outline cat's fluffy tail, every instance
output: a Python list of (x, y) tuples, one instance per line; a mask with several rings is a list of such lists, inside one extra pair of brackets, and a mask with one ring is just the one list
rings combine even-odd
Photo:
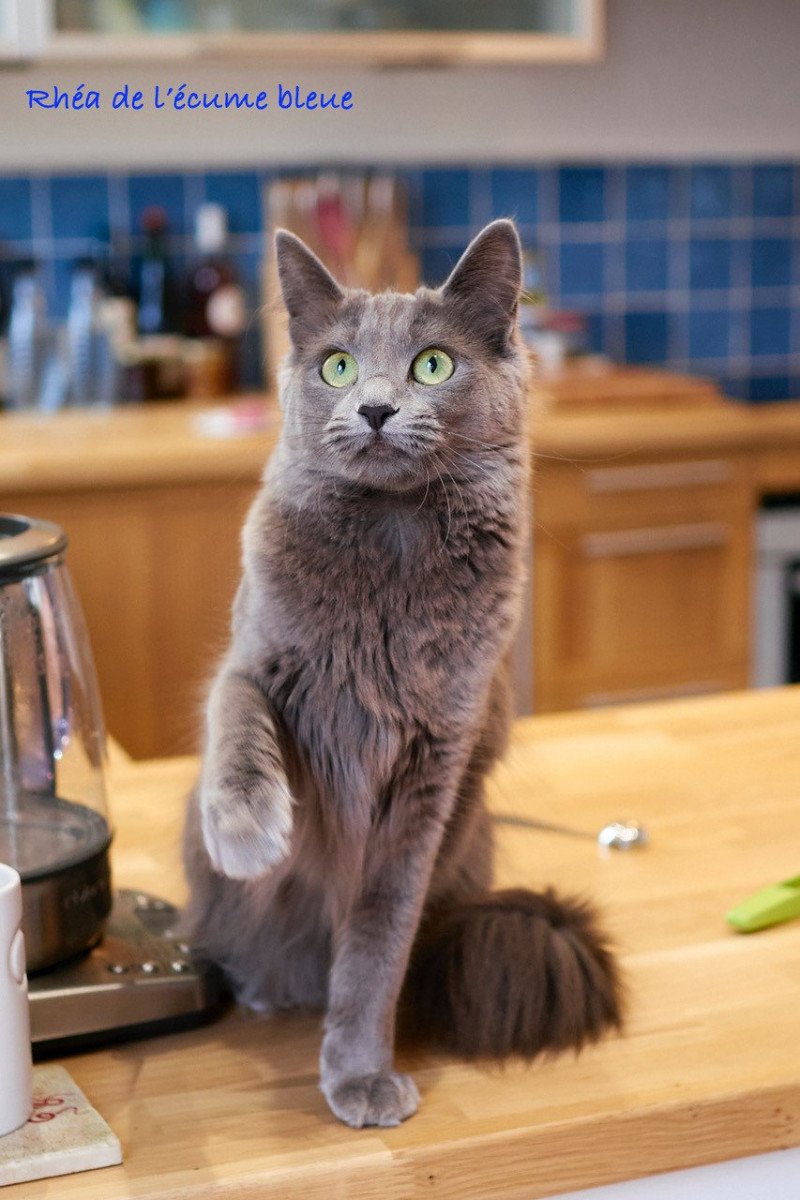
[(515, 1054), (528, 1057), (582, 1046), (621, 1024), (622, 990), (615, 960), (588, 903), (558, 897), (550, 890), (539, 895), (520, 888), (494, 893), (443, 913), (432, 921), (416, 949), (409, 976), (406, 1008), (411, 1029), (464, 1057), (475, 1059), (500, 1059)]

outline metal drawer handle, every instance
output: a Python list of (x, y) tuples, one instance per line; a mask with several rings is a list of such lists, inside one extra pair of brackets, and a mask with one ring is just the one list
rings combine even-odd
[(595, 494), (698, 486), (721, 483), (731, 478), (732, 472), (731, 464), (724, 460), (704, 460), (689, 462), (676, 462), (644, 465), (598, 468), (586, 472), (585, 483), (588, 491)]
[(581, 538), (581, 548), (584, 555), (593, 559), (664, 552), (674, 550), (689, 550), (724, 546), (730, 539), (729, 527), (720, 522), (707, 522), (589, 534)]

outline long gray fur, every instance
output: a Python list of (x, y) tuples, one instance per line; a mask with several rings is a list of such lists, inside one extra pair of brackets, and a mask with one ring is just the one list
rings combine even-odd
[[(482, 800), (483, 777), (504, 747), (508, 718), (505, 662), (514, 632), (521, 591), (529, 451), (526, 434), (526, 357), (514, 329), (522, 268), (514, 225), (500, 220), (477, 236), (442, 289), (374, 296), (341, 288), (297, 237), (281, 231), (275, 245), (293, 345), (280, 379), (284, 429), (244, 528), (243, 576), (234, 607), (231, 644), (210, 691), (201, 779), (190, 803), (184, 854), (191, 888), (188, 926), (198, 946), (223, 966), (243, 1002), (263, 1010), (305, 1005), (326, 1009), (320, 1084), (333, 1113), (353, 1126), (396, 1124), (414, 1112), (419, 1101), (414, 1081), (394, 1069), (396, 1009), (418, 933), (437, 914), (487, 894), (491, 875), (491, 838)], [(431, 345), (446, 350), (456, 364), (452, 377), (436, 387), (416, 382), (409, 372), (414, 356)], [(335, 389), (320, 377), (320, 364), (332, 350), (347, 350), (359, 363), (357, 382)], [(389, 404), (397, 410), (377, 433), (357, 411), (361, 405)]]

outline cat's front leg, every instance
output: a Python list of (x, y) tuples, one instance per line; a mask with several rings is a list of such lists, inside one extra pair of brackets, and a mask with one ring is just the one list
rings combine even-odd
[(274, 721), (260, 687), (244, 674), (225, 665), (211, 688), (207, 709), (207, 736), (200, 781), (199, 796), (203, 840), (214, 869), (231, 878), (245, 879), (259, 876), (288, 856), (292, 829), (292, 801)]
[(393, 814), (391, 835), (385, 830), (379, 833), (376, 846), (368, 849), (363, 881), (357, 898), (337, 937), (321, 1056), (321, 1088), (333, 1113), (352, 1127), (397, 1125), (417, 1111), (419, 1096), (412, 1078), (394, 1070), (394, 1041), (396, 1006), (451, 799), (445, 790), (425, 786), (397, 798), (397, 805), (403, 816)]

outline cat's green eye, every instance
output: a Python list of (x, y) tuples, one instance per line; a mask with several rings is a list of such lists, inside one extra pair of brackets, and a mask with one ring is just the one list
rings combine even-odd
[(321, 376), (326, 383), (333, 387), (342, 388), (355, 383), (358, 377), (358, 365), (354, 357), (345, 351), (336, 351), (325, 358), (321, 368)]
[(439, 384), (450, 378), (454, 371), (454, 362), (448, 354), (439, 348), (429, 347), (416, 356), (412, 364), (412, 374), (414, 379), (421, 383), (431, 385)]

